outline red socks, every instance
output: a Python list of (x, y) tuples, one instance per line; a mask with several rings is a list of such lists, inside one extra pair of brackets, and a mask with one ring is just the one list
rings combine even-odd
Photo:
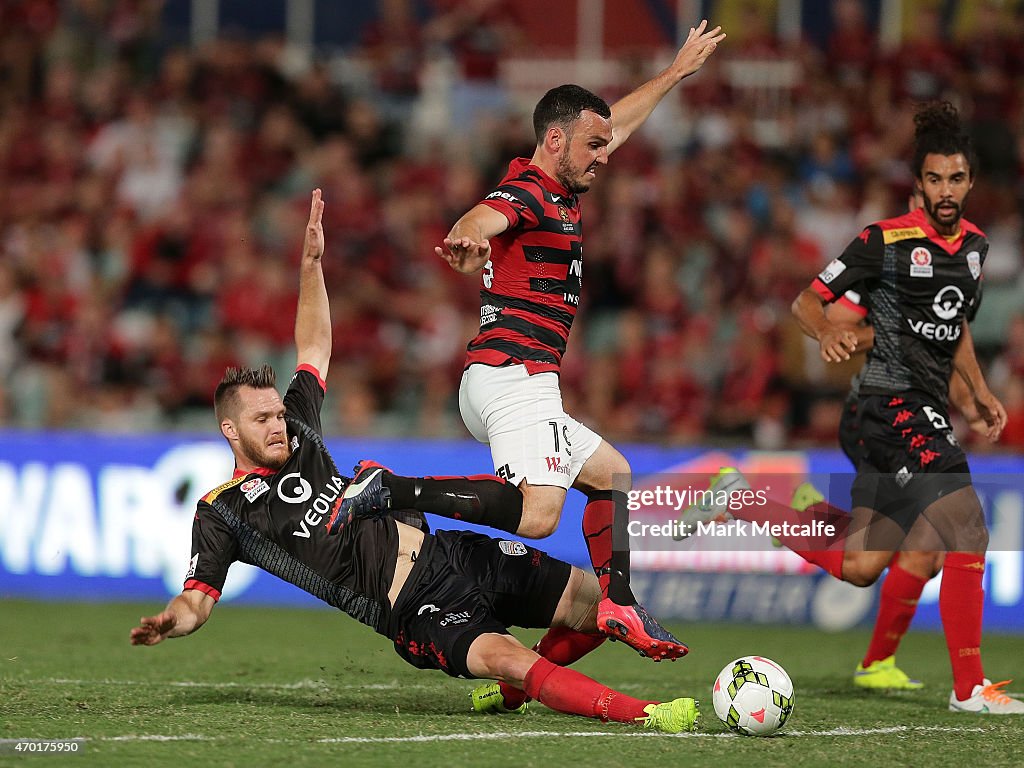
[(948, 552), (945, 559), (939, 599), (940, 613), (952, 668), (955, 694), (962, 701), (970, 696), (975, 685), (982, 683), (984, 676), (980, 652), (982, 629), (983, 595), (982, 581), (985, 564), (984, 555), (960, 552)]
[(919, 599), (927, 580), (910, 573), (898, 566), (898, 553), (890, 564), (888, 573), (881, 587), (879, 607), (872, 638), (861, 666), (866, 668), (872, 663), (894, 655), (914, 616)]
[(609, 587), (612, 546), (612, 526), (614, 514), (614, 502), (609, 498), (594, 499), (589, 497), (583, 515), (582, 528), (586, 544), (591, 561), (599, 580), (602, 596), (607, 596)]
[(802, 512), (768, 498), (767, 503), (748, 506), (732, 512), (739, 519), (752, 522), (782, 525), (787, 523), (791, 526), (809, 525), (815, 521), (834, 526), (836, 533), (830, 537), (781, 534), (776, 536), (783, 544), (807, 561), (821, 568), (837, 579), (842, 580), (843, 543), (850, 520), (850, 516), (824, 502), (812, 505)]
[[(605, 641), (606, 637), (600, 634), (585, 634), (561, 625), (550, 628), (533, 649), (545, 659), (559, 666), (568, 666), (598, 647)], [(530, 698), (525, 691), (503, 682), (498, 682), (507, 709), (516, 709)]]
[(536, 652), (549, 661), (560, 666), (567, 666), (578, 660), (598, 647), (606, 640), (606, 636), (602, 634), (586, 634), (561, 625), (550, 628), (534, 648)]
[(524, 683), (526, 693), (550, 708), (560, 712), (600, 719), (604, 722), (610, 721), (633, 723), (638, 719), (645, 717), (644, 707), (658, 702), (639, 700), (613, 690), (573, 670), (558, 666), (541, 657), (528, 671)]
[(629, 587), (629, 548), (627, 495), (620, 491), (592, 491), (588, 496), (583, 516), (582, 527), (591, 561), (599, 580), (602, 595), (621, 605), (631, 605), (636, 601)]

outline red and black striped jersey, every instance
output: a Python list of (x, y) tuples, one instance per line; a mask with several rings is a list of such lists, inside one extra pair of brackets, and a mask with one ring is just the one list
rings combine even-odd
[(508, 229), (491, 240), (492, 256), (483, 269), (481, 281), (480, 331), (467, 347), (466, 367), (475, 364), (498, 366), (511, 362), (522, 363), (530, 374), (546, 371), (558, 371), (580, 298), (582, 275), (582, 230), (579, 198), (526, 159), (518, 158), (510, 164), (508, 174), (482, 202), (504, 215), (509, 221)]

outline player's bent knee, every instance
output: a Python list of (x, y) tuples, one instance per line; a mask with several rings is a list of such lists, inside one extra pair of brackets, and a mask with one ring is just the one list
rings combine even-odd
[(524, 505), (522, 517), (517, 532), (521, 536), (535, 539), (548, 537), (557, 529), (564, 500), (564, 493), (560, 496), (549, 494), (532, 492), (524, 495)]
[(470, 646), (466, 661), (470, 673), (479, 678), (490, 678), (502, 681), (521, 688), (527, 673), (539, 657), (537, 653), (524, 646), (511, 636), (491, 633), (487, 633), (476, 638)]
[(517, 532), (517, 534), (526, 538), (537, 539), (545, 538), (553, 534), (557, 528), (560, 515), (556, 513), (553, 515), (546, 515), (539, 514), (527, 516), (525, 514)]
[(531, 486), (524, 481), (519, 487), (523, 497), (523, 510), (517, 534), (529, 538), (544, 538), (551, 535), (557, 529), (566, 494), (565, 489), (553, 486)]
[[(848, 553), (843, 562), (842, 570), (843, 580), (858, 587), (867, 587), (875, 583), (879, 577), (890, 557), (889, 553), (878, 553), (860, 552), (853, 556)], [(877, 553), (878, 557), (871, 557)]]
[(919, 578), (930, 579), (940, 572), (943, 561), (943, 553), (938, 551), (909, 551), (900, 551), (898, 564), (901, 569)]

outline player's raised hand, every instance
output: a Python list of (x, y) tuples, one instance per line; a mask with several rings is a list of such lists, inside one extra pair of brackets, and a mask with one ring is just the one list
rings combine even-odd
[(322, 224), (322, 216), (324, 208), (321, 189), (317, 188), (313, 190), (311, 198), (311, 206), (309, 220), (307, 226), (304, 247), (304, 257), (315, 261), (321, 258), (325, 249), (325, 242)]
[(443, 242), (443, 247), (435, 247), (435, 254), (443, 259), (456, 271), (467, 274), (475, 272), (484, 266), (491, 256), (491, 247), (488, 239), (477, 242), (466, 236), (456, 238), (446, 237)]
[(698, 71), (704, 63), (716, 49), (718, 44), (726, 38), (726, 34), (721, 32), (721, 26), (717, 26), (711, 29), (707, 29), (708, 24), (707, 20), (702, 20), (696, 28), (690, 28), (687, 38), (677, 53), (671, 68), (681, 77), (686, 77)]
[(130, 641), (132, 645), (154, 645), (164, 640), (177, 623), (176, 613), (166, 610), (155, 616), (151, 617), (141, 617), (140, 625), (130, 630)]
[(856, 333), (848, 329), (834, 327), (822, 333), (819, 339), (821, 357), (826, 362), (842, 362), (850, 359), (851, 353), (857, 350), (857, 338)]

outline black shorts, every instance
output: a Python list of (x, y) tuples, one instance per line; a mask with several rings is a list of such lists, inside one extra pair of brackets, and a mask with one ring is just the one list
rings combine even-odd
[(853, 505), (870, 508), (892, 518), (907, 532), (922, 512), (940, 497), (971, 484), (967, 458), (954, 435), (945, 408), (914, 394), (894, 395), (865, 395), (860, 398), (857, 413), (863, 445), (851, 493)]
[(856, 469), (859, 465), (865, 449), (861, 435), (859, 413), (859, 396), (848, 396), (843, 405), (843, 412), (839, 423), (838, 438), (841, 449)]
[(508, 627), (548, 628), (570, 576), (570, 565), (517, 541), (495, 539), (475, 533), (460, 531), (438, 531), (433, 535), (427, 535), (407, 581), (396, 600), (387, 634), (393, 641), (397, 653), (415, 667), (441, 670), (454, 677), (473, 677), (466, 666), (469, 646), (480, 635), (488, 633), (507, 633)]

